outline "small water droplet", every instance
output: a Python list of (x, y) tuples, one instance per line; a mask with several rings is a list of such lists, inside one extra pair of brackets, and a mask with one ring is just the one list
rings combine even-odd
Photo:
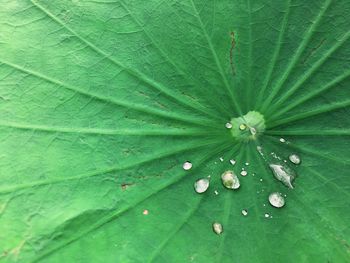
[(214, 193), (216, 195), (218, 195), (219, 194), (217, 190), (215, 190)]
[(247, 128), (246, 124), (240, 124), (239, 129), (242, 131), (246, 129)]
[(248, 211), (245, 209), (244, 208), (241, 212), (243, 216), (247, 216), (248, 215)]
[(223, 157), (220, 157), (219, 159), (222, 163), (224, 161)]
[(264, 180), (261, 178), (258, 180), (261, 182)]
[(183, 169), (186, 170), (190, 170), (192, 167), (192, 163), (188, 161), (186, 161), (183, 165)]
[(209, 180), (205, 178), (204, 179), (200, 179), (195, 182), (194, 184), (194, 188), (197, 193), (204, 193), (209, 187)]
[(283, 138), (281, 138), (278, 140), (282, 143), (285, 143), (287, 141)]
[(245, 165), (248, 166), (249, 166), (249, 162), (246, 162)]
[(235, 163), (237, 162), (233, 159), (232, 158), (229, 162), (233, 165), (237, 164)]
[(265, 215), (265, 218), (267, 218), (271, 216), (267, 213), (265, 213), (264, 217)]
[(291, 154), (289, 157), (289, 160), (293, 163), (297, 165), (301, 163), (301, 160), (299, 156), (295, 154)]
[(285, 205), (285, 201), (283, 196), (279, 193), (278, 192), (274, 192), (269, 195), (269, 201), (271, 205), (277, 208), (280, 208), (284, 206)]
[(232, 124), (229, 122), (225, 124), (225, 126), (227, 129), (231, 129), (232, 128)]
[(213, 231), (217, 234), (220, 235), (223, 231), (223, 227), (220, 223), (216, 222), (214, 222), (212, 226), (213, 227)]
[(243, 170), (243, 172), (242, 170), (240, 174), (243, 176), (246, 176), (248, 174), (247, 171)]
[(234, 173), (233, 171), (227, 171), (223, 173), (221, 177), (223, 185), (227, 188), (230, 189), (238, 189), (240, 187), (240, 183), (238, 178)]
[(253, 127), (251, 127), (250, 130), (250, 132), (253, 136), (256, 135), (257, 132), (255, 128)]
[(273, 173), (275, 178), (280, 181), (286, 186), (290, 188), (293, 188), (292, 182), (293, 182), (296, 176), (296, 174), (292, 169), (285, 165), (275, 164), (270, 164), (269, 166)]
[(149, 213), (150, 212), (146, 209), (143, 211), (143, 215), (148, 215)]

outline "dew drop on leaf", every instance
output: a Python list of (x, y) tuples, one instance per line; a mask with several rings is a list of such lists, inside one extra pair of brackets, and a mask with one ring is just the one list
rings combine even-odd
[(243, 170), (239, 173), (243, 176), (246, 176), (248, 174), (247, 171)]
[(146, 209), (143, 211), (143, 215), (148, 215), (149, 213), (150, 212)]
[(224, 161), (223, 157), (220, 157), (219, 159), (222, 163)]
[(240, 187), (240, 183), (238, 178), (234, 173), (233, 171), (227, 171), (223, 173), (221, 177), (223, 185), (227, 188), (230, 189), (238, 189)]
[(250, 132), (253, 136), (256, 135), (257, 132), (255, 128), (254, 127), (250, 127)]
[(282, 143), (285, 143), (287, 141), (283, 138), (281, 138), (278, 140)]
[(270, 164), (269, 166), (273, 173), (275, 178), (280, 181), (286, 186), (290, 188), (293, 188), (292, 182), (293, 182), (296, 176), (296, 174), (291, 168), (286, 165), (276, 164)]
[(246, 124), (240, 124), (239, 127), (240, 130), (242, 131), (246, 129), (247, 128)]
[(269, 201), (271, 205), (277, 208), (280, 208), (284, 206), (285, 204), (285, 200), (283, 196), (279, 193), (278, 192), (274, 192), (269, 195)]
[(213, 227), (213, 231), (217, 234), (220, 235), (223, 231), (223, 227), (220, 223), (216, 222), (214, 222), (212, 226)]
[(192, 167), (192, 163), (188, 161), (186, 161), (183, 165), (183, 169), (186, 170), (190, 170)]
[(289, 160), (293, 163), (297, 165), (301, 163), (301, 160), (299, 156), (295, 154), (291, 154), (289, 157)]
[(197, 193), (204, 193), (209, 187), (209, 180), (205, 178), (204, 179), (200, 179), (195, 182), (194, 184), (194, 188)]
[(232, 158), (229, 162), (233, 165), (237, 164), (235, 163), (237, 162), (233, 159)]
[(232, 128), (232, 124), (229, 122), (225, 124), (225, 126), (227, 129), (231, 129)]
[(269, 218), (271, 216), (267, 213), (266, 212), (264, 216), (266, 217), (264, 218)]
[(245, 209), (244, 208), (241, 212), (243, 216), (247, 216), (248, 215), (248, 211)]

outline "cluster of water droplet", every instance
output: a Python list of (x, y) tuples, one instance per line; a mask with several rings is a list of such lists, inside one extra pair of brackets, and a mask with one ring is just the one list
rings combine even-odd
[[(271, 152), (268, 156), (265, 154), (262, 146), (257, 146), (257, 150), (268, 165), (276, 179), (289, 188), (293, 188), (293, 182), (297, 175), (293, 168), (275, 152)], [(226, 189), (233, 190), (238, 190), (241, 185), (239, 178), (233, 170), (227, 170), (221, 174), (221, 180), (222, 184)], [(285, 198), (280, 192), (273, 192), (269, 194), (268, 199), (270, 205), (276, 208), (281, 208), (285, 206)], [(194, 189), (196, 193), (203, 194), (209, 189), (210, 183), (210, 176), (198, 179), (194, 184)], [(301, 158), (296, 154), (294, 153), (288, 156), (289, 161), (294, 165), (299, 165), (301, 162)], [(214, 232), (219, 235), (223, 232), (223, 228), (222, 224), (218, 222), (213, 222), (212, 227)], [(249, 128), (252, 135), (256, 135), (256, 130), (242, 123), (238, 129), (243, 131)], [(192, 162), (186, 161), (183, 165), (183, 170), (190, 170), (192, 167)], [(247, 171), (243, 166), (239, 174), (244, 177), (248, 175)], [(248, 216), (248, 209), (242, 209), (240, 213), (244, 216)], [(229, 162), (232, 166), (236, 166), (236, 160), (230, 158)], [(283, 138), (279, 138), (280, 143), (284, 143), (288, 144), (290, 143)], [(226, 123), (226, 128), (231, 130), (232, 124), (230, 123)], [(273, 218), (269, 213), (265, 213), (264, 218)], [(245, 162), (244, 165), (249, 167), (249, 162)], [(215, 195), (219, 194), (218, 190), (214, 190)], [(219, 159), (222, 163), (225, 159), (221, 157)], [(255, 177), (255, 172), (251, 174)], [(261, 183), (263, 180), (261, 177), (260, 179)]]

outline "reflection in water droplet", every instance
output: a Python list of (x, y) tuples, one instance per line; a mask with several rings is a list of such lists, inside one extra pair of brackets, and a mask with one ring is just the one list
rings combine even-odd
[(205, 178), (204, 179), (200, 179), (195, 182), (194, 187), (195, 191), (198, 193), (202, 193), (206, 191), (209, 187), (209, 180)]
[(241, 212), (243, 216), (247, 216), (248, 215), (248, 211), (245, 209), (244, 208)]
[(231, 159), (230, 162), (232, 165), (235, 165), (236, 161), (233, 159)]
[(256, 135), (257, 132), (255, 128), (253, 127), (251, 127), (250, 130), (250, 132), (253, 136)]
[(301, 163), (301, 160), (299, 156), (295, 154), (291, 154), (289, 157), (289, 160), (293, 163), (297, 165)]
[(214, 222), (212, 226), (213, 227), (213, 231), (217, 234), (220, 235), (223, 231), (223, 227), (220, 223), (216, 222)]
[(183, 165), (183, 169), (186, 170), (190, 170), (192, 167), (192, 163), (188, 161), (186, 161)]
[(234, 173), (233, 171), (227, 171), (223, 173), (221, 177), (223, 185), (227, 188), (230, 189), (238, 189), (240, 187), (240, 183), (238, 178)]
[(231, 129), (232, 128), (232, 124), (229, 122), (225, 124), (225, 126), (227, 129)]
[(240, 174), (243, 176), (246, 176), (248, 174), (247, 171), (243, 170), (242, 170)]
[(280, 208), (284, 206), (285, 205), (285, 201), (283, 196), (279, 193), (278, 192), (274, 192), (269, 195), (269, 201), (271, 205), (277, 208)]
[(247, 128), (246, 124), (240, 124), (239, 129), (243, 131), (244, 130)]
[(269, 166), (271, 169), (276, 179), (280, 181), (286, 186), (290, 188), (293, 188), (292, 182), (293, 182), (296, 176), (296, 173), (290, 168), (286, 165), (274, 164), (270, 164)]

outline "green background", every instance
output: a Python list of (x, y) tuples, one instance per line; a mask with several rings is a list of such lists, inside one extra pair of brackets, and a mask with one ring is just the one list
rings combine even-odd
[[(146, 0), (31, 0), (0, 0), (0, 262), (304, 262), (349, 262), (350, 212), (349, 208), (350, 120), (349, 58), (350, 48), (350, 2), (346, 0)], [(272, 151), (284, 158), (294, 152), (301, 156), (303, 163), (296, 168), (298, 176), (292, 191), (273, 178), (267, 164), (255, 149), (260, 144), (269, 157)], [(234, 139), (225, 123), (252, 110), (262, 113), (266, 122), (266, 131), (256, 139), (247, 142)], [(220, 176), (226, 169), (233, 169), (238, 174), (246, 161), (248, 176), (240, 178), (241, 186), (238, 191), (227, 190), (221, 185)], [(268, 194), (276, 190), (286, 195), (286, 206), (280, 209), (272, 208), (267, 202)], [(209, 190), (200, 196), (193, 189), (194, 181), (209, 175), (211, 179)], [(215, 221), (222, 223), (224, 231), (220, 236), (213, 233), (211, 224)], [(187, 159), (193, 163), (191, 171), (184, 171), (181, 166)], [(234, 167), (227, 161), (232, 158), (238, 161)], [(241, 209), (248, 209), (248, 216), (242, 216)], [(279, 143), (281, 135), (290, 143)]]

